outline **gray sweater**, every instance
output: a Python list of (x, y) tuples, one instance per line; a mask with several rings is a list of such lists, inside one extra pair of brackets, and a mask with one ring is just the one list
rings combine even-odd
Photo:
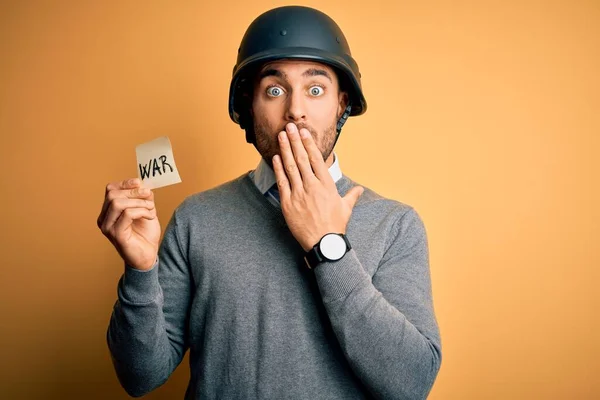
[[(340, 261), (322, 263), (313, 271), (307, 269), (303, 260), (303, 251), (287, 227), (282, 212), (262, 195), (247, 173), (215, 188), (188, 197), (175, 211), (165, 231), (157, 264), (149, 272), (141, 272), (126, 266), (118, 285), (118, 297), (108, 326), (107, 339), (116, 373), (125, 390), (132, 396), (140, 396), (163, 384), (181, 361), (186, 351), (190, 350), (190, 379), (185, 399), (425, 399), (432, 387), (441, 363), (441, 344), (432, 302), (426, 233), (419, 217), (413, 209), (397, 201), (386, 199), (366, 188), (356, 205), (347, 228), (347, 235), (353, 247)], [(344, 195), (355, 183), (345, 176), (336, 183), (340, 195)]]

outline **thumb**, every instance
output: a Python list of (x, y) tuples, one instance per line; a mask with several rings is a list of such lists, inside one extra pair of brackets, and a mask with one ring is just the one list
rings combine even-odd
[(360, 186), (356, 186), (352, 188), (351, 188), (343, 198), (352, 209), (355, 205), (359, 198), (363, 193), (364, 192), (364, 188)]

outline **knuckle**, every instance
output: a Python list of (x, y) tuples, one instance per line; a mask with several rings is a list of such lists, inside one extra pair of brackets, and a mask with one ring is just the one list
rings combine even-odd
[(106, 196), (106, 200), (107, 202), (111, 202), (118, 197), (117, 196), (116, 191), (112, 190), (111, 190), (107, 192)]
[(110, 232), (106, 224), (102, 224), (100, 229), (103, 234), (108, 237), (110, 236)]
[(296, 196), (292, 196), (294, 197), (291, 197), (290, 202), (287, 206), (293, 210), (300, 210), (301, 208), (302, 201)]
[(312, 189), (316, 187), (318, 182), (319, 182), (318, 179), (314, 178), (316, 179), (311, 178), (307, 178), (305, 183), (305, 187)]
[(117, 210), (126, 208), (127, 199), (121, 198), (115, 198), (115, 199), (111, 201), (111, 206), (113, 209), (117, 209)]
[[(316, 165), (319, 161), (319, 158), (315, 155), (311, 155), (310, 157), (309, 155), (309, 160), (312, 165)], [(322, 158), (321, 159), (322, 161)]]
[(117, 230), (114, 234), (113, 239), (116, 243), (120, 244), (124, 242), (125, 242), (125, 231), (123, 230)]
[(281, 209), (284, 214), (284, 215), (288, 213), (289, 207), (288, 209), (288, 204), (287, 202), (282, 200), (280, 204), (281, 204)]
[(302, 154), (302, 153), (297, 156), (297, 161), (300, 163), (305, 163), (309, 161), (309, 157), (305, 154)]
[(294, 164), (290, 164), (286, 165), (286, 171), (290, 173), (294, 172), (296, 168), (296, 165)]

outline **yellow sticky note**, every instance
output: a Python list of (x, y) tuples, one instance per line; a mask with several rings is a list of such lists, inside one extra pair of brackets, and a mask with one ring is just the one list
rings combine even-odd
[(168, 137), (164, 136), (143, 144), (136, 146), (136, 150), (138, 167), (138, 176), (142, 181), (143, 186), (150, 189), (158, 188), (173, 184), (180, 183), (181, 181), (175, 162), (170, 141)]

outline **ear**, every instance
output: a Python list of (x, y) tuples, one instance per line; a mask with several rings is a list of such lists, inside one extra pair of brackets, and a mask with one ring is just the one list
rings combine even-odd
[(343, 91), (340, 91), (338, 97), (338, 101), (337, 118), (339, 119), (343, 114), (347, 106), (349, 101), (349, 97), (347, 92)]

